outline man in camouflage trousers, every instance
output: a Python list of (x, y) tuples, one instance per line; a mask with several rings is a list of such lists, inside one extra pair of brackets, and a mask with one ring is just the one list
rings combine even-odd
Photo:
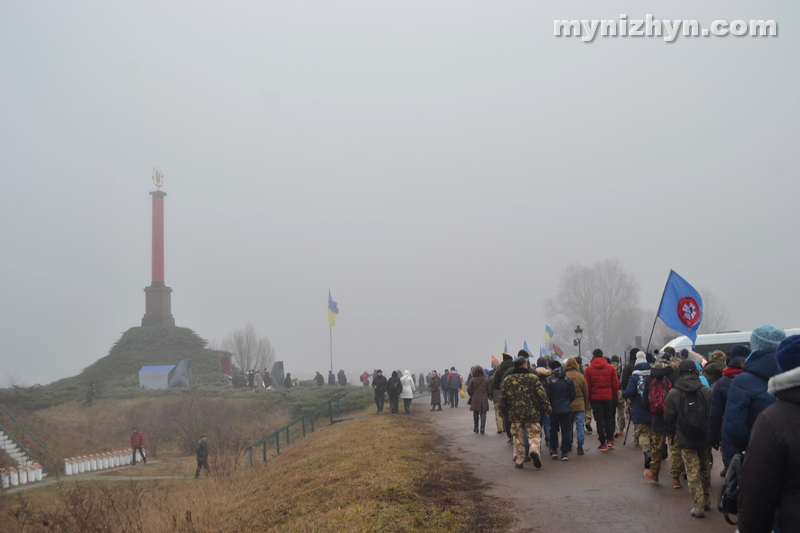
[(528, 360), (523, 357), (517, 357), (514, 361), (514, 368), (506, 373), (501, 382), (501, 391), (499, 408), (501, 415), (509, 419), (513, 441), (513, 460), (515, 464), (515, 468), (522, 469), (526, 454), (524, 439), (527, 433), (529, 445), (529, 455), (536, 469), (541, 467), (540, 451), (541, 439), (541, 432), (540, 415), (551, 413), (551, 407), (539, 378), (528, 370)]
[(709, 417), (711, 401), (711, 391), (709, 387), (703, 386), (699, 378), (699, 373), (694, 361), (682, 361), (679, 366), (679, 375), (674, 387), (667, 395), (665, 405), (664, 419), (667, 424), (675, 425), (678, 444), (686, 470), (693, 507), (690, 512), (693, 517), (700, 518), (705, 517), (704, 511), (710, 510), (710, 488), (711, 448), (707, 440), (707, 435), (697, 436), (686, 435), (689, 427), (684, 425), (684, 395), (693, 394), (694, 400), (689, 405), (697, 404), (699, 408), (704, 409), (705, 420)]

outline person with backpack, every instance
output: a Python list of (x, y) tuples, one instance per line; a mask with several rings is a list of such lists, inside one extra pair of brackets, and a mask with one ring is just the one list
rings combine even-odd
[(667, 441), (669, 437), (672, 452), (671, 467), (674, 489), (681, 489), (680, 476), (683, 469), (683, 461), (675, 440), (675, 425), (667, 425), (664, 419), (664, 411), (667, 393), (674, 387), (677, 376), (667, 359), (661, 358), (653, 364), (650, 374), (645, 380), (645, 395), (648, 399), (648, 406), (652, 416), (650, 437), (651, 443), (651, 460), (649, 466), (644, 469), (644, 477), (658, 484), (661, 466), (666, 448)]
[(649, 469), (651, 460), (651, 433), (652, 415), (649, 410), (648, 399), (645, 393), (646, 378), (650, 376), (651, 367), (644, 352), (640, 351), (636, 355), (634, 370), (622, 395), (623, 399), (631, 399), (633, 406), (632, 419), (639, 446), (644, 455), (644, 468)]
[(544, 389), (551, 406), (550, 421), (550, 434), (549, 441), (551, 457), (555, 460), (559, 458), (558, 450), (559, 444), (559, 428), (561, 432), (561, 452), (560, 459), (567, 462), (570, 443), (570, 428), (572, 421), (572, 401), (576, 399), (576, 393), (575, 386), (571, 378), (567, 376), (566, 371), (557, 360), (551, 360), (549, 364), (552, 374), (544, 379)]
[(710, 510), (710, 486), (711, 448), (707, 438), (708, 423), (711, 401), (711, 389), (702, 385), (697, 367), (694, 361), (685, 360), (679, 364), (679, 376), (674, 386), (667, 394), (664, 409), (664, 419), (667, 424), (675, 425), (678, 444), (684, 463), (693, 504), (690, 514), (696, 518), (705, 518), (704, 511)]
[(391, 376), (387, 382), (387, 391), (390, 407), (390, 412), (393, 414), (397, 414), (399, 410), (399, 400), (403, 387), (400, 381), (397, 371), (393, 371)]
[(768, 392), (777, 397), (777, 401), (762, 411), (757, 418), (742, 466), (740, 489), (738, 501), (738, 526), (741, 533), (780, 531), (784, 533), (797, 531), (800, 526), (800, 334), (786, 338), (778, 347), (775, 356), (778, 373), (768, 381)]
[(759, 413), (777, 400), (768, 391), (768, 380), (777, 373), (775, 358), (775, 352), (779, 344), (787, 336), (783, 330), (771, 324), (765, 324), (753, 330), (750, 341), (751, 353), (745, 361), (743, 372), (734, 378), (730, 386), (724, 414), (723, 432), (739, 453), (746, 450), (751, 433), (751, 429)]
[(737, 451), (726, 435), (722, 432), (723, 418), (729, 389), (733, 379), (744, 371), (743, 366), (746, 359), (750, 352), (749, 347), (742, 345), (734, 345), (731, 350), (727, 365), (722, 372), (722, 377), (712, 386), (712, 401), (709, 421), (708, 440), (712, 447), (722, 451), (723, 469), (720, 475), (724, 477), (731, 460)]
[(458, 406), (460, 395), (460, 391), (463, 384), (463, 380), (454, 367), (451, 367), (447, 382), (450, 395), (450, 408), (457, 408)]

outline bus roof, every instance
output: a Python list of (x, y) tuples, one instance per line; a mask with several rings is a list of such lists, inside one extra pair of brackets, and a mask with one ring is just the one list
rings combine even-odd
[[(730, 332), (711, 334), (705, 334), (697, 335), (694, 351), (703, 355), (707, 355), (706, 350), (703, 349), (704, 346), (714, 346), (740, 344), (749, 345), (752, 330), (743, 332)], [(692, 350), (692, 342), (687, 336), (679, 336), (665, 345), (660, 351), (669, 346), (673, 348), (678, 352), (683, 349)], [(784, 329), (787, 336), (800, 335), (800, 328)]]

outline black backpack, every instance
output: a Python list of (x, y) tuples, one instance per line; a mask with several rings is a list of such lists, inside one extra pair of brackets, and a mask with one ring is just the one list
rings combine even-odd
[(699, 390), (692, 392), (683, 392), (681, 402), (681, 415), (679, 419), (679, 423), (681, 431), (686, 438), (692, 440), (706, 439), (708, 430), (708, 418), (709, 414), (705, 398), (701, 391)]
[(740, 486), (742, 465), (744, 458), (743, 454), (737, 453), (732, 459), (728, 467), (724, 481), (720, 489), (718, 500), (718, 511), (724, 514), (725, 521), (733, 526), (739, 524), (730, 520), (729, 515), (736, 515), (738, 511), (737, 506), (737, 500), (740, 490)]

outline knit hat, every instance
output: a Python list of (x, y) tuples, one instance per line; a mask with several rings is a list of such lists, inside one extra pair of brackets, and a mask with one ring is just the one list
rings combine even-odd
[(617, 362), (618, 364), (620, 360), (618, 355), (612, 355), (611, 360), (613, 362)]
[(539, 367), (547, 368), (548, 366), (548, 362), (546, 358), (542, 357), (539, 357), (537, 361), (536, 366)]
[(769, 352), (774, 352), (777, 348), (781, 341), (785, 339), (786, 335), (784, 331), (776, 326), (769, 324), (765, 324), (752, 331), (750, 342), (752, 352), (759, 350)]
[(636, 355), (635, 361), (635, 365), (638, 365), (643, 363), (647, 363), (647, 359), (645, 353), (641, 351), (638, 351)]
[(685, 360), (688, 358), (689, 352), (688, 350), (684, 348), (680, 351), (680, 355), (681, 359)]
[(673, 348), (674, 347), (668, 346), (664, 348), (664, 352), (669, 353), (673, 358), (676, 354), (675, 349)]
[(788, 337), (780, 343), (775, 355), (778, 371), (781, 373), (791, 370), (800, 366), (800, 335), (794, 335), (789, 337)]
[(719, 350), (716, 350), (712, 352), (712, 353), (709, 357), (709, 361), (716, 361), (723, 362), (723, 364), (726, 360), (726, 356), (725, 353)]
[(686, 360), (681, 362), (679, 366), (679, 374), (681, 375), (691, 373), (698, 374), (697, 366), (695, 362), (690, 360)]
[(742, 360), (738, 367), (741, 367), (749, 354), (750, 354), (750, 350), (746, 345), (737, 344), (732, 347), (729, 356), (726, 361), (727, 366), (732, 367), (736, 365), (733, 364), (734, 360)]
[(554, 359), (549, 362), (549, 368), (552, 370), (554, 370), (561, 367), (561, 363), (558, 361)]
[(514, 360), (514, 365), (516, 368), (520, 368), (526, 364), (528, 360), (524, 357), (520, 356)]

